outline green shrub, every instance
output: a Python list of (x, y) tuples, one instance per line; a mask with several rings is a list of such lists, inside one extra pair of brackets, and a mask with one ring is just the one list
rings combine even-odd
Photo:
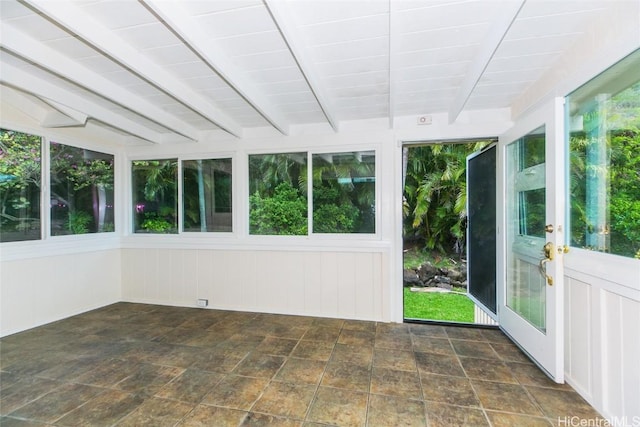
[(250, 234), (271, 235), (307, 235), (307, 200), (294, 188), (287, 182), (283, 182), (274, 189), (272, 196), (263, 196), (257, 191), (250, 196)]

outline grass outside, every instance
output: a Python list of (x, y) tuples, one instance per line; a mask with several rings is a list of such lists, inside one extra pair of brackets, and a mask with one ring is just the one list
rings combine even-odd
[(409, 288), (404, 288), (404, 317), (408, 319), (420, 319), (450, 321), (459, 322), (474, 323), (474, 304), (469, 298), (462, 294), (452, 293), (426, 292), (411, 292)]

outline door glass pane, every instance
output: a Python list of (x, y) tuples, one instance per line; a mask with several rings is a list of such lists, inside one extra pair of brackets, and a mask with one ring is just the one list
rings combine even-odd
[(540, 272), (538, 264), (542, 256), (541, 250), (544, 244), (545, 206), (545, 128), (541, 127), (507, 146), (507, 174), (506, 179), (507, 187), (506, 210), (507, 228), (506, 232), (507, 244), (507, 255), (506, 259), (507, 277), (506, 301), (508, 307), (544, 333), (546, 327), (546, 285), (544, 277)]
[(640, 73), (640, 51), (637, 51), (569, 95), (566, 104), (568, 120), (568, 142), (570, 169), (568, 190), (570, 203), (570, 245), (576, 247), (640, 259)]

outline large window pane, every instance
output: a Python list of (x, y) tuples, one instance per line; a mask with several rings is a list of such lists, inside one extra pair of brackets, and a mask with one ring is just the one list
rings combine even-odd
[(51, 186), (51, 235), (81, 234), (114, 231), (114, 155), (107, 154), (51, 142), (50, 149), (51, 168), (50, 172)]
[(0, 129), (0, 241), (5, 242), (13, 241), (34, 240), (41, 238), (40, 204), (41, 184), (41, 137), (8, 130)]
[(640, 258), (640, 76), (637, 71), (640, 67), (640, 50), (574, 92), (568, 97), (569, 123), (570, 175), (569, 179), (571, 239), (572, 246), (630, 257)]
[(134, 233), (177, 233), (177, 159), (167, 159), (165, 160), (155, 160), (133, 161), (132, 166), (132, 185), (133, 201)]
[(375, 155), (373, 151), (313, 154), (313, 233), (375, 233)]
[(183, 230), (190, 232), (232, 232), (232, 159), (222, 159), (190, 160), (182, 162), (183, 178)]
[(265, 235), (307, 235), (307, 153), (287, 153), (281, 154), (249, 155), (249, 161), (250, 211), (249, 215), (250, 225), (250, 234)]

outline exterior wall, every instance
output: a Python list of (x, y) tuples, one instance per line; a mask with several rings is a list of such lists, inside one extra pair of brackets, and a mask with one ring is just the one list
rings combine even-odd
[(107, 249), (88, 252), (72, 253), (61, 255), (49, 255), (42, 257), (7, 260), (5, 256), (0, 266), (0, 336), (8, 335), (110, 304), (121, 300), (120, 283), (120, 249)]

